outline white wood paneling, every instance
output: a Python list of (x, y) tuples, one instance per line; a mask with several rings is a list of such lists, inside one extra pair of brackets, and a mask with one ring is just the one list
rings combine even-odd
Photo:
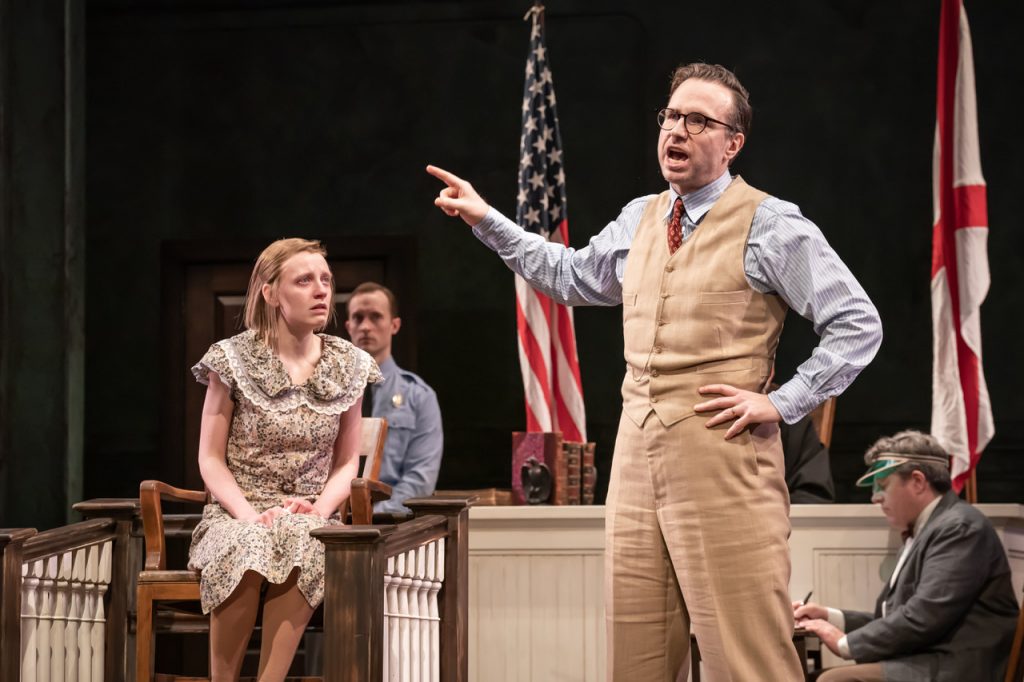
[[(605, 676), (605, 645), (603, 592), (604, 510), (603, 506), (478, 507), (470, 509), (469, 650), (470, 679), (479, 682), (601, 682)], [(791, 595), (797, 601), (814, 589), (813, 601), (845, 608), (871, 610), (885, 578), (891, 573), (901, 541), (875, 506), (866, 505), (801, 505), (792, 507), (790, 548), (792, 560)], [(977, 507), (991, 519), (1007, 550), (1019, 599), (1024, 589), (1024, 506), (1013, 504), (981, 504)]]

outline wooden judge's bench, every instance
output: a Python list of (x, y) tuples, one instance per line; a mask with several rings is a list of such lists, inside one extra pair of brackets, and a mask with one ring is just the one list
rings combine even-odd
[[(604, 535), (604, 506), (477, 506), (470, 509), (469, 534), (469, 679), (481, 682), (549, 682), (561, 680), (584, 682), (604, 680), (605, 650), (603, 591)], [(873, 610), (875, 599), (895, 563), (900, 540), (876, 506), (864, 505), (794, 505), (791, 510), (792, 598), (797, 601), (814, 589), (813, 601), (842, 608)], [(1020, 600), (1024, 584), (1024, 506), (1017, 504), (981, 504), (976, 506), (992, 521), (1006, 549), (1013, 574), (1014, 590)], [(826, 666), (840, 663), (826, 651), (823, 662)]]

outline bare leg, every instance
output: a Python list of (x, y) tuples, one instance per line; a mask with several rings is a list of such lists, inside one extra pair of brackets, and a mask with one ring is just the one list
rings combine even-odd
[(314, 611), (300, 591), (297, 586), (298, 569), (294, 569), (286, 582), (279, 585), (271, 584), (268, 588), (264, 604), (259, 672), (258, 678), (260, 682), (279, 682), (285, 679), (299, 642)]
[(246, 571), (238, 585), (229, 597), (211, 612), (210, 629), (210, 664), (211, 682), (231, 681), (238, 678), (244, 656), (253, 628), (258, 610), (260, 592), (263, 576), (252, 571)]

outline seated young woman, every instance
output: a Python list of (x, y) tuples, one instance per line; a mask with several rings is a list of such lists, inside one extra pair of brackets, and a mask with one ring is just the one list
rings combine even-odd
[(259, 680), (284, 680), (307, 622), (324, 595), (324, 550), (322, 544), (309, 536), (312, 529), (341, 522), (337, 509), (349, 497), (351, 481), (357, 472), (362, 397), (366, 384), (381, 381), (382, 375), (371, 357), (345, 340), (320, 333), (334, 316), (334, 280), (320, 242), (285, 238), (269, 245), (257, 259), (248, 287), (244, 317), (246, 332), (215, 343), (192, 370), (197, 380), (207, 386), (200, 433), (199, 464), (202, 477), (214, 501), (206, 506), (191, 543), (189, 567), (201, 571), (201, 600), (203, 611), (211, 614), (210, 669), (213, 681), (237, 679), (262, 598), (263, 612)]

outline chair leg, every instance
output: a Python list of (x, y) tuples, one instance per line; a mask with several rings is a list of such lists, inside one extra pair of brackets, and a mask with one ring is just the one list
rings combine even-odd
[(136, 682), (152, 682), (153, 668), (153, 605), (151, 593), (146, 585), (138, 585), (137, 591), (136, 652)]

